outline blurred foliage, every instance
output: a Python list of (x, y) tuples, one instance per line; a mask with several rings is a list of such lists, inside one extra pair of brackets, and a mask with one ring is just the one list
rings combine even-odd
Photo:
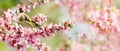
[(8, 9), (9, 8), (11, 8), (17, 5), (19, 0), (0, 0), (0, 15), (1, 13), (1, 12)]
[(61, 43), (65, 42), (65, 41), (61, 34), (59, 33), (58, 32), (55, 36), (49, 37), (46, 38), (41, 40), (41, 43), (45, 43), (50, 47), (52, 51), (56, 51), (56, 49)]

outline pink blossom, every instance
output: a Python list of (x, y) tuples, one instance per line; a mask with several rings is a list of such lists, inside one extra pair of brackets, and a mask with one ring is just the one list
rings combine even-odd
[(48, 17), (43, 14), (41, 12), (40, 15), (39, 13), (37, 17), (37, 15), (33, 17), (35, 22), (39, 24), (43, 23), (43, 22), (47, 21), (47, 18), (45, 17)]

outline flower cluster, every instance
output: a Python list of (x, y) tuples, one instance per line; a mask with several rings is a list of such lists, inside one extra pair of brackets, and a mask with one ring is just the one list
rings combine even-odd
[(41, 13), (42, 14), (39, 14), (33, 17), (34, 21), (39, 24), (44, 23), (46, 21), (47, 21), (46, 15), (45, 15)]
[[(94, 14), (94, 18), (91, 18), (92, 22), (93, 22), (93, 26), (95, 26), (98, 29), (98, 33), (120, 32), (118, 31), (119, 28), (117, 28), (119, 26), (119, 24), (117, 24), (119, 21), (118, 21), (119, 19), (117, 19), (118, 18), (118, 14), (115, 13), (119, 13), (117, 9), (114, 11), (111, 10), (115, 8), (105, 9), (104, 11), (98, 11), (99, 10), (95, 11), (96, 12), (96, 15)], [(93, 14), (91, 12), (90, 17), (93, 17)], [(93, 11), (94, 12), (94, 11)], [(116, 25), (117, 24), (117, 25)]]

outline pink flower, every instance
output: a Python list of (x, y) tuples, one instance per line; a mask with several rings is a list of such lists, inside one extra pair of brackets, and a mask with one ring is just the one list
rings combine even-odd
[(47, 16), (41, 13), (39, 14), (37, 15), (39, 16), (35, 16), (33, 17), (35, 22), (39, 24), (43, 23), (43, 22), (47, 21), (47, 17), (46, 19)]

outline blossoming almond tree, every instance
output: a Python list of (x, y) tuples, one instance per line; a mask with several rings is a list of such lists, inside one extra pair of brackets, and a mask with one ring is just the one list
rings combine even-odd
[[(17, 51), (26, 51), (27, 48), (31, 47), (36, 48), (37, 51), (50, 51), (50, 48), (44, 43), (40, 43), (40, 40), (46, 37), (48, 37), (59, 31), (62, 32), (64, 32), (70, 29), (72, 25), (73, 24), (69, 21), (64, 22), (62, 25), (52, 24), (44, 26), (40, 25), (43, 23), (46, 21), (47, 21), (47, 17), (44, 13), (40, 13), (37, 15), (36, 15), (32, 18), (31, 18), (27, 15), (25, 15), (25, 12), (30, 12), (32, 8), (33, 9), (37, 8), (36, 7), (36, 6), (40, 6), (48, 2), (46, 1), (48, 0), (43, 0), (39, 1), (35, 0), (29, 0), (30, 2), (30, 4), (26, 5), (18, 4), (17, 9), (18, 10), (14, 11), (10, 9), (9, 8), (6, 12), (5, 10), (0, 17), (0, 38), (2, 41), (7, 43), (8, 45), (17, 49)], [(21, 23), (21, 21), (25, 22), (31, 25), (32, 26), (26, 27), (28, 26), (23, 26)], [(39, 29), (39, 26), (41, 26), (41, 29)], [(38, 26), (36, 29), (35, 26)]]

